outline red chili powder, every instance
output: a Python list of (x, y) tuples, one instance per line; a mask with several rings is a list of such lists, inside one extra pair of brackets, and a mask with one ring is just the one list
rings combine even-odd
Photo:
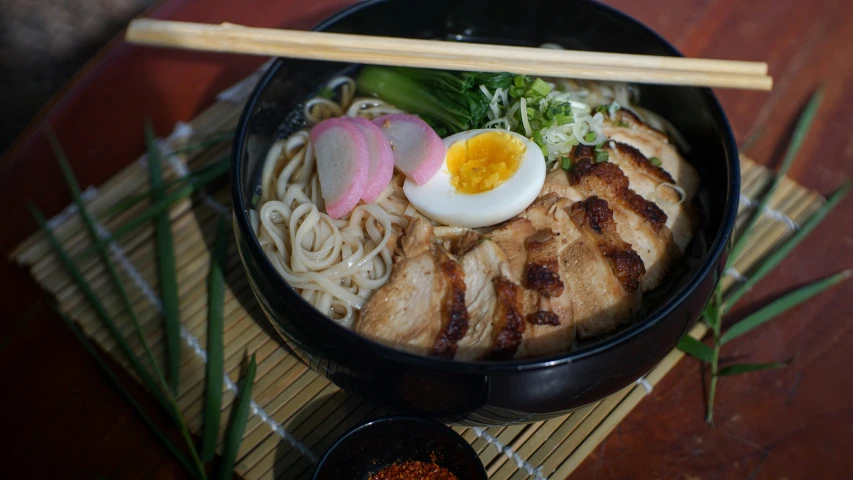
[(458, 480), (458, 477), (446, 469), (434, 463), (429, 463), (409, 460), (405, 462), (391, 465), (384, 468), (377, 473), (371, 476), (368, 480)]

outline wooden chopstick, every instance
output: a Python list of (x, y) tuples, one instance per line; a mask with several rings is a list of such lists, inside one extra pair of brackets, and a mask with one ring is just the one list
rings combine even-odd
[(722, 60), (605, 53), (413, 39), (247, 27), (227, 23), (218, 25), (145, 19), (137, 19), (130, 22), (125, 38), (131, 43), (187, 49), (357, 63), (473, 71), (507, 72), (543, 76), (678, 85), (768, 90), (772, 89), (772, 78), (767, 75), (767, 63)]

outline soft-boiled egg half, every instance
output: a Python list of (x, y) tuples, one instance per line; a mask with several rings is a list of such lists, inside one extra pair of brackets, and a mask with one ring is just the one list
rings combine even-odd
[(457, 133), (442, 140), (447, 148), (444, 163), (435, 175), (422, 186), (408, 179), (404, 183), (404, 192), (410, 202), (422, 213), (431, 219), (446, 225), (474, 228), (494, 225), (509, 219), (520, 213), (537, 198), (544, 183), (546, 166), (542, 151), (534, 142), (514, 132), (492, 129), (479, 129)]

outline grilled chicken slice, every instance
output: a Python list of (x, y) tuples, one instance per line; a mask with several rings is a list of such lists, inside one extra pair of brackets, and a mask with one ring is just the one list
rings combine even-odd
[(578, 192), (574, 187), (570, 185), (568, 176), (565, 171), (555, 165), (555, 169), (548, 173), (540, 193), (540, 197), (553, 193), (560, 197), (566, 198), (576, 202), (586, 198)]
[(595, 163), (594, 152), (590, 147), (580, 146), (573, 150), (574, 168), (569, 174), (569, 182), (580, 192), (588, 197), (594, 196), (605, 200), (612, 211), (618, 234), (622, 239), (630, 244), (643, 260), (646, 272), (641, 281), (642, 290), (646, 291), (656, 288), (664, 278), (671, 264), (680, 253), (674, 244), (670, 230), (664, 225), (668, 217), (655, 203), (645, 199), (629, 188), (629, 180), (617, 165), (611, 162)]
[(537, 230), (528, 218), (520, 217), (516, 217), (488, 234), (488, 238), (495, 242), (500, 249), (504, 252), (509, 263), (510, 275), (513, 280), (520, 283), (525, 276), (527, 260), (527, 252), (525, 247), (526, 239), (536, 234)]
[[(526, 287), (522, 292), (522, 309), (527, 325), (524, 331), (522, 343), (516, 353), (516, 358), (522, 358), (552, 354), (569, 350), (575, 338), (572, 300), (569, 289), (550, 290), (558, 295), (551, 297), (544, 297), (528, 282), (531, 262), (541, 268), (555, 269), (557, 278), (562, 285), (562, 277), (559, 273), (558, 253), (563, 247), (557, 235), (551, 230), (552, 217), (548, 215), (548, 210), (553, 209), (558, 197), (553, 195), (546, 199), (535, 202), (523, 215), (530, 215), (543, 228), (540, 232), (529, 218), (517, 217), (490, 233), (489, 237), (505, 252), (509, 261), (510, 278)], [(542, 250), (556, 248), (553, 262), (548, 259), (549, 252)], [(536, 252), (527, 251), (531, 244), (540, 249)], [(549, 271), (546, 276), (553, 278), (553, 274)]]
[(639, 255), (617, 233), (612, 211), (610, 210), (606, 201), (594, 196), (583, 201), (574, 203), (570, 210), (570, 216), (573, 222), (586, 237), (595, 242), (603, 256), (607, 259), (613, 272), (619, 280), (626, 292), (633, 292), (639, 287), (640, 279), (646, 272), (644, 265)]
[(642, 197), (652, 200), (663, 210), (667, 217), (665, 224), (672, 231), (673, 240), (678, 249), (679, 253), (683, 253), (690, 241), (698, 223), (696, 212), (687, 198), (681, 199), (681, 194), (669, 185), (677, 184), (670, 174), (660, 166), (654, 165), (639, 149), (624, 143), (611, 141), (604, 144), (609, 156), (609, 161), (617, 165), (629, 179), (630, 188)]
[(375, 292), (364, 306), (359, 317), (354, 324), (354, 329), (357, 333), (383, 344), (421, 355), (431, 355), (435, 340), (443, 326), (442, 318), (442, 310), (449, 284), (442, 272), (438, 260), (435, 255), (428, 251), (401, 260), (395, 265), (388, 283)]
[(432, 226), (423, 219), (414, 218), (401, 241), (405, 257), (395, 265), (388, 283), (375, 292), (366, 303), (354, 325), (356, 332), (381, 343), (413, 353), (453, 358), (459, 341), (467, 331), (468, 316), (465, 307), (465, 288), (461, 268), (449, 255), (432, 245)]
[(661, 160), (661, 167), (673, 178), (675, 183), (685, 190), (687, 197), (685, 201), (693, 200), (699, 185), (699, 176), (695, 169), (681, 157), (666, 135), (650, 126), (641, 120), (632, 112), (623, 108), (614, 113), (603, 125), (603, 133), (613, 141), (627, 144), (637, 149), (647, 158), (656, 157)]
[(483, 239), (464, 254), (460, 259), (460, 264), (464, 273), (465, 291), (465, 303), (469, 317), (467, 333), (458, 343), (455, 359), (469, 361), (484, 358), (491, 350), (496, 336), (495, 329), (495, 319), (497, 315), (497, 296), (493, 283), (496, 278), (509, 274), (509, 262), (503, 251), (491, 240)]

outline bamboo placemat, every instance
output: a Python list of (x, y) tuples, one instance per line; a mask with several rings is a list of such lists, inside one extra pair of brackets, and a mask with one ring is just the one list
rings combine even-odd
[[(258, 366), (252, 409), (236, 469), (245, 479), (309, 479), (315, 462), (336, 438), (358, 423), (387, 413), (343, 392), (286, 351), (266, 323), (247, 284), (234, 242), (230, 241), (225, 310), (225, 364), (223, 418), (228, 418), (242, 360), (255, 352)], [(638, 382), (607, 398), (562, 417), (527, 425), (481, 428), (454, 427), (479, 454), (492, 479), (566, 478), (684, 355), (676, 350)], [(210, 250), (218, 215), (229, 215), (227, 184), (173, 205), (171, 215), (177, 261), (183, 344), (179, 404), (193, 431), (199, 431), (202, 416), (206, 330), (206, 281)], [(163, 350), (152, 227), (148, 225), (111, 245), (111, 253), (128, 285), (131, 300), (156, 358), (162, 362)], [(29, 268), (35, 280), (56, 298), (60, 307), (105, 351), (127, 367), (104, 328), (55, 257), (43, 235), (36, 233), (16, 248), (9, 257)], [(754, 263), (788, 236), (825, 201), (821, 196), (785, 178), (759, 222), (751, 242), (724, 280), (724, 287), (743, 279)], [(258, 78), (257, 73), (219, 95), (218, 101), (190, 122), (177, 125), (171, 136), (160, 142), (165, 154), (216, 133), (233, 130), (249, 92)], [(130, 195), (148, 190), (148, 174), (144, 156), (99, 187), (85, 190), (86, 203), (96, 216)], [(96, 255), (80, 260), (78, 265), (139, 355), (142, 349), (131, 334), (130, 323)], [(50, 225), (66, 249), (74, 255), (91, 244), (73, 205), (52, 219)], [(740, 221), (755, 205), (755, 200), (772, 176), (765, 168), (742, 157), (743, 182)], [(229, 154), (230, 146), (226, 142), (187, 155), (169, 155), (170, 177), (179, 176)], [(114, 230), (148, 206), (143, 202), (127, 212), (101, 219), (103, 233)], [(706, 331), (700, 324), (690, 334), (700, 338)]]

